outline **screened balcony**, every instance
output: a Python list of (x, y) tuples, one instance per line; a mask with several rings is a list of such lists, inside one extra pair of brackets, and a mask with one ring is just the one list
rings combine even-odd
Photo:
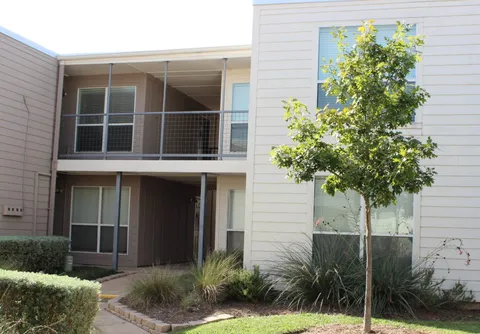
[(247, 154), (249, 91), (249, 58), (237, 58), (232, 60), (222, 59), (211, 59), (194, 61), (154, 62), (127, 64), (87, 64), (67, 66), (63, 85), (64, 93), (60, 126), (59, 159), (199, 160), (245, 159)]
[(63, 115), (62, 120), (59, 159), (173, 159), (184, 160), (194, 159), (205, 160), (214, 160), (228, 158), (245, 158), (247, 151), (248, 125), (248, 110), (243, 111), (189, 111), (155, 112), (123, 112), (107, 114), (79, 114)]

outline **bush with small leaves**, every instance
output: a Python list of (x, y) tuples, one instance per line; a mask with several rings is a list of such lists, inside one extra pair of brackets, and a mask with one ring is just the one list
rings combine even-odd
[(2, 326), (6, 326), (2, 333), (18, 333), (24, 333), (29, 330), (34, 333), (51, 333), (82, 334), (91, 332), (94, 319), (98, 310), (98, 296), (100, 284), (95, 282), (91, 282), (65, 276), (50, 275), (46, 274), (0, 270), (0, 318), (2, 322)]
[(269, 275), (260, 272), (259, 266), (254, 266), (254, 270), (240, 269), (235, 270), (229, 280), (227, 288), (228, 299), (237, 301), (256, 302), (270, 301), (274, 296), (274, 283), (269, 279)]

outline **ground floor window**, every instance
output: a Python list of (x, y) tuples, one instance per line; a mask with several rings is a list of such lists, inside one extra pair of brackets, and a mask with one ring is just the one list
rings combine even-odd
[[(115, 199), (116, 201), (115, 187), (73, 187), (72, 192), (71, 221), (70, 235), (72, 251), (100, 253), (111, 253), (113, 250), (113, 234), (115, 214)], [(121, 208), (119, 238), (119, 253), (124, 254), (128, 253), (128, 236), (130, 197), (130, 187), (122, 187), (121, 200)]]
[(227, 251), (232, 252), (230, 251), (239, 250), (243, 251), (244, 243), (244, 234), (245, 212), (245, 190), (229, 190), (228, 211), (227, 234)]
[[(322, 249), (322, 247), (334, 247), (343, 252), (350, 250), (358, 251), (363, 256), (365, 230), (364, 229), (363, 200), (359, 194), (353, 191), (348, 191), (344, 193), (338, 193), (333, 197), (325, 193), (321, 187), (325, 181), (325, 177), (316, 177), (315, 182), (314, 217), (314, 233), (313, 237), (314, 249)], [(413, 195), (405, 193), (397, 197), (397, 203), (387, 207), (372, 210), (373, 250), (374, 257), (395, 253), (401, 259), (410, 264), (412, 260), (413, 228)]]

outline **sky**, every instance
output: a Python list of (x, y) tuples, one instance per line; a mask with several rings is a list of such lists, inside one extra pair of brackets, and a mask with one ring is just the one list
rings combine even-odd
[(0, 13), (0, 25), (58, 54), (71, 54), (155, 50), (251, 44), (253, 0), (74, 0), (12, 0), (2, 2)]

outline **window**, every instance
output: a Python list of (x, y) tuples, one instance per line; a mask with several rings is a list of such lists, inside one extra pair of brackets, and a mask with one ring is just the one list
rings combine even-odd
[[(336, 41), (332, 35), (332, 27), (324, 28), (320, 28), (319, 39), (318, 73), (317, 88), (317, 108), (323, 108), (328, 104), (332, 109), (342, 108), (342, 105), (338, 103), (335, 96), (327, 96), (325, 91), (322, 86), (325, 81), (327, 74), (323, 72), (323, 66), (328, 64), (332, 60), (334, 64), (339, 54)], [(380, 25), (375, 27), (377, 28), (377, 41), (384, 46), (386, 43), (386, 38), (391, 38), (396, 30), (396, 25)], [(354, 46), (354, 34), (357, 30), (357, 27), (346, 27), (347, 38), (344, 42), (350, 46)], [(411, 85), (415, 85), (416, 72), (414, 68), (408, 76), (408, 80)], [(416, 33), (415, 25), (408, 34), (415, 35)]]
[[(102, 253), (111, 253), (113, 250), (113, 235), (115, 211), (115, 187), (73, 187), (72, 191), (71, 234), (71, 251)], [(119, 253), (126, 254), (128, 246), (129, 206), (130, 202), (130, 187), (122, 187), (121, 202), (120, 228), (119, 233)]]
[(235, 250), (243, 250), (244, 242), (244, 234), (245, 212), (245, 190), (229, 190), (228, 211), (227, 234), (227, 251), (231, 252)]
[[(77, 113), (81, 115), (92, 115), (92, 116), (77, 117), (75, 150), (77, 152), (103, 152), (104, 118), (103, 114), (107, 113), (106, 108), (106, 88), (80, 88), (78, 94), (78, 100)], [(120, 115), (123, 113), (133, 113), (135, 109), (135, 87), (113, 87), (111, 88), (107, 151), (110, 152), (132, 152), (133, 126), (134, 120), (133, 115)], [(99, 114), (99, 116), (93, 116), (92, 114)]]
[[(321, 244), (335, 245), (340, 248), (350, 247), (359, 251), (363, 250), (364, 227), (364, 218), (361, 210), (364, 206), (362, 197), (357, 193), (352, 191), (344, 193), (338, 193), (333, 197), (325, 193), (321, 187), (325, 181), (325, 177), (316, 177), (315, 182), (314, 217), (314, 232), (313, 241), (316, 245), (315, 249), (321, 249)], [(382, 208), (372, 210), (373, 253), (379, 255), (394, 252), (398, 253), (400, 257), (410, 264), (412, 257), (413, 229), (413, 194), (401, 194), (397, 199), (397, 204)]]
[(238, 84), (233, 84), (232, 103), (232, 111), (245, 111), (245, 113), (231, 113), (231, 129), (230, 152), (247, 152), (248, 126), (249, 95), (249, 83), (240, 83)]

